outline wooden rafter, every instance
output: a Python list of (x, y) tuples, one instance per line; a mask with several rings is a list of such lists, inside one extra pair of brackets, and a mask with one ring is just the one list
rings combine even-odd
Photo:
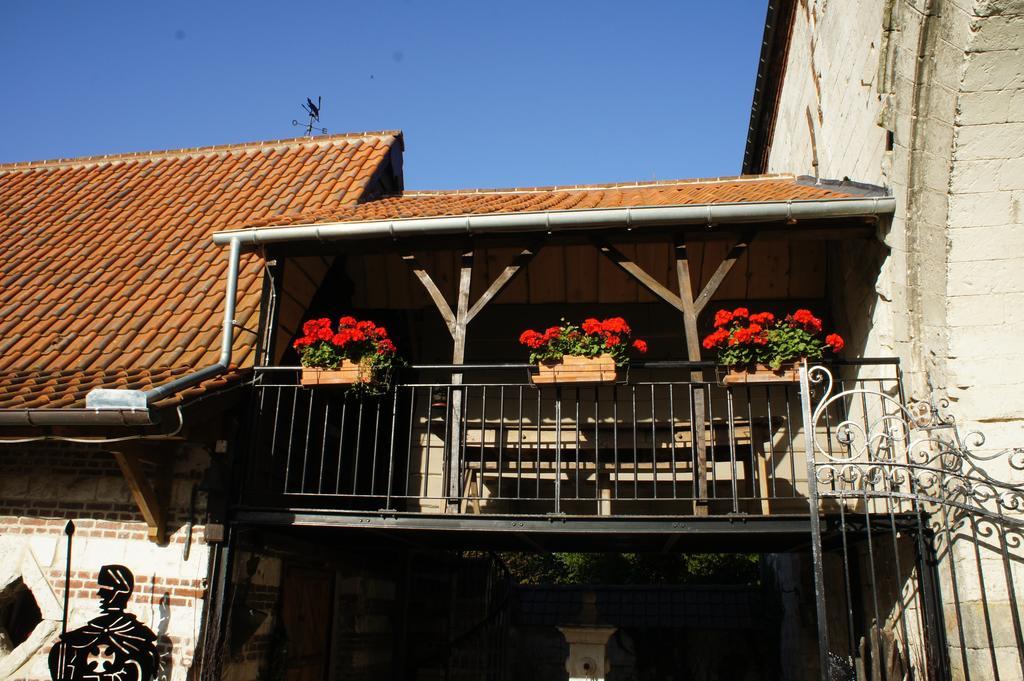
[(122, 444), (118, 451), (112, 452), (123, 474), (135, 501), (148, 526), (149, 539), (160, 544), (166, 543), (166, 496), (170, 473), (166, 464), (158, 466), (157, 480), (151, 480), (147, 475), (138, 452)]
[(738, 237), (723, 260), (716, 269), (694, 302), (695, 314), (699, 314), (711, 299), (735, 264), (746, 251), (756, 235), (756, 232), (750, 231)]
[(456, 317), (446, 299), (429, 274), (412, 253), (402, 254), (402, 259), (412, 270), (414, 274), (426, 290), (440, 313), (450, 333), (455, 337), (455, 327)]
[(471, 307), (468, 312), (467, 321), (471, 321), (479, 312), (505, 289), (513, 279), (532, 259), (539, 249), (539, 243), (524, 248), (515, 258), (490, 285)]
[(659, 282), (639, 265), (619, 250), (603, 239), (595, 238), (594, 243), (600, 252), (608, 258), (617, 266), (632, 277), (640, 284), (667, 303), (681, 312), (685, 312), (682, 299)]

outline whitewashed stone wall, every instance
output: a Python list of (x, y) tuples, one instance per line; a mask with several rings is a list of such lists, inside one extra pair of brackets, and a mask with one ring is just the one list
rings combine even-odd
[[(0, 448), (0, 590), (20, 577), (32, 592), (43, 619), (25, 643), (0, 659), (0, 679), (48, 681), (47, 655), (60, 632), (65, 580), (66, 543), (63, 529), (69, 518), (76, 524), (72, 553), (71, 589), (68, 630), (78, 628), (99, 614), (96, 579), (102, 565), (123, 564), (135, 574), (135, 590), (127, 609), (157, 634), (162, 666), (157, 679), (175, 681), (198, 677), (191, 673), (201, 630), (210, 548), (203, 542), (203, 526), (194, 526), (188, 561), (183, 558), (190, 493), (210, 460), (205, 450), (183, 446), (174, 464), (169, 511), (171, 533), (165, 546), (148, 541), (147, 528), (110, 453), (48, 445), (44, 448), (7, 446)], [(195, 518), (203, 519), (202, 494)]]
[[(880, 244), (836, 243), (830, 249), (834, 309), (851, 338), (851, 351), (867, 356), (894, 354), (902, 358), (912, 396), (951, 399), (950, 411), (961, 420), (964, 431), (978, 429), (986, 433), (985, 453), (1024, 444), (1024, 193), (1024, 0), (799, 0), (767, 171), (815, 174), (827, 178), (848, 178), (889, 187), (898, 203), (892, 224), (880, 226)], [(974, 569), (976, 540), (969, 525), (942, 548), (940, 570), (944, 597), (951, 599), (957, 588), (964, 638), (960, 639), (956, 614), (947, 602), (946, 620), (954, 678), (965, 678), (964, 660), (973, 679), (1017, 678), (1021, 675), (1008, 609), (1006, 576), (998, 539), (980, 548), (982, 571)], [(1023, 483), (1021, 473), (1002, 462), (988, 466), (991, 475)], [(1024, 574), (1016, 563), (1011, 570), (1018, 595), (1024, 594)], [(1021, 558), (1021, 547), (1011, 546), (1015, 561)]]

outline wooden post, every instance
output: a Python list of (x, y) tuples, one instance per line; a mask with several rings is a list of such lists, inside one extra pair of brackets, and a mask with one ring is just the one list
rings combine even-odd
[[(463, 399), (462, 389), (457, 387), (462, 384), (463, 373), (452, 373), (451, 381), (452, 387), (452, 413), (449, 461), (449, 495), (450, 499), (449, 510), (460, 508), (457, 501), (462, 492), (461, 479), (461, 451), (462, 423), (461, 419)], [(474, 256), (473, 249), (469, 248), (461, 255), (460, 277), (453, 333), (453, 364), (460, 365), (465, 362), (466, 329), (468, 321), (470, 288), (471, 286)]]
[[(694, 389), (692, 395), (694, 417), (692, 424), (692, 443), (696, 451), (696, 461), (694, 475), (695, 495), (694, 515), (708, 515), (706, 430), (705, 419), (705, 393), (701, 384), (703, 380), (703, 371), (695, 370), (690, 374), (691, 381), (698, 384)], [(676, 268), (682, 312), (684, 331), (688, 361), (700, 361), (700, 344), (697, 325), (697, 312), (694, 302), (685, 238), (681, 235), (677, 235), (674, 243)]]

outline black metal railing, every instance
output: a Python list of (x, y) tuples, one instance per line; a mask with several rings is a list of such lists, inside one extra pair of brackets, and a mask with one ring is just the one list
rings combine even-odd
[[(658, 515), (806, 512), (806, 463), (798, 383), (726, 386), (719, 383), (712, 365), (682, 362), (635, 364), (624, 381), (613, 384), (532, 385), (529, 365), (418, 366), (405, 370), (383, 396), (349, 397), (343, 387), (301, 387), (295, 367), (258, 369), (252, 409), (252, 443), (243, 500), (246, 505), (402, 512), (483, 514)], [(879, 378), (862, 379), (885, 391), (900, 389), (896, 362), (846, 362), (839, 373), (851, 374), (870, 368)]]

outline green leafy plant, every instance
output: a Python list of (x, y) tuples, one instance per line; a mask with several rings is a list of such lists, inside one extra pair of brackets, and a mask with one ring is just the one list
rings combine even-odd
[(800, 309), (778, 320), (771, 312), (750, 313), (747, 308), (740, 307), (733, 310), (718, 310), (714, 322), (715, 330), (703, 340), (703, 348), (717, 351), (716, 360), (719, 364), (732, 367), (764, 364), (778, 370), (783, 363), (805, 358), (810, 359), (820, 359), (827, 350), (837, 354), (846, 344), (840, 335), (834, 333), (823, 337), (822, 321), (807, 309)]
[(579, 325), (567, 322), (563, 319), (561, 325), (550, 327), (543, 332), (527, 330), (520, 335), (520, 343), (531, 349), (530, 363), (561, 360), (566, 354), (591, 358), (607, 354), (613, 357), (617, 366), (628, 365), (630, 349), (642, 354), (647, 352), (647, 343), (639, 339), (632, 339), (632, 330), (621, 316), (600, 321), (594, 318), (589, 318)]

